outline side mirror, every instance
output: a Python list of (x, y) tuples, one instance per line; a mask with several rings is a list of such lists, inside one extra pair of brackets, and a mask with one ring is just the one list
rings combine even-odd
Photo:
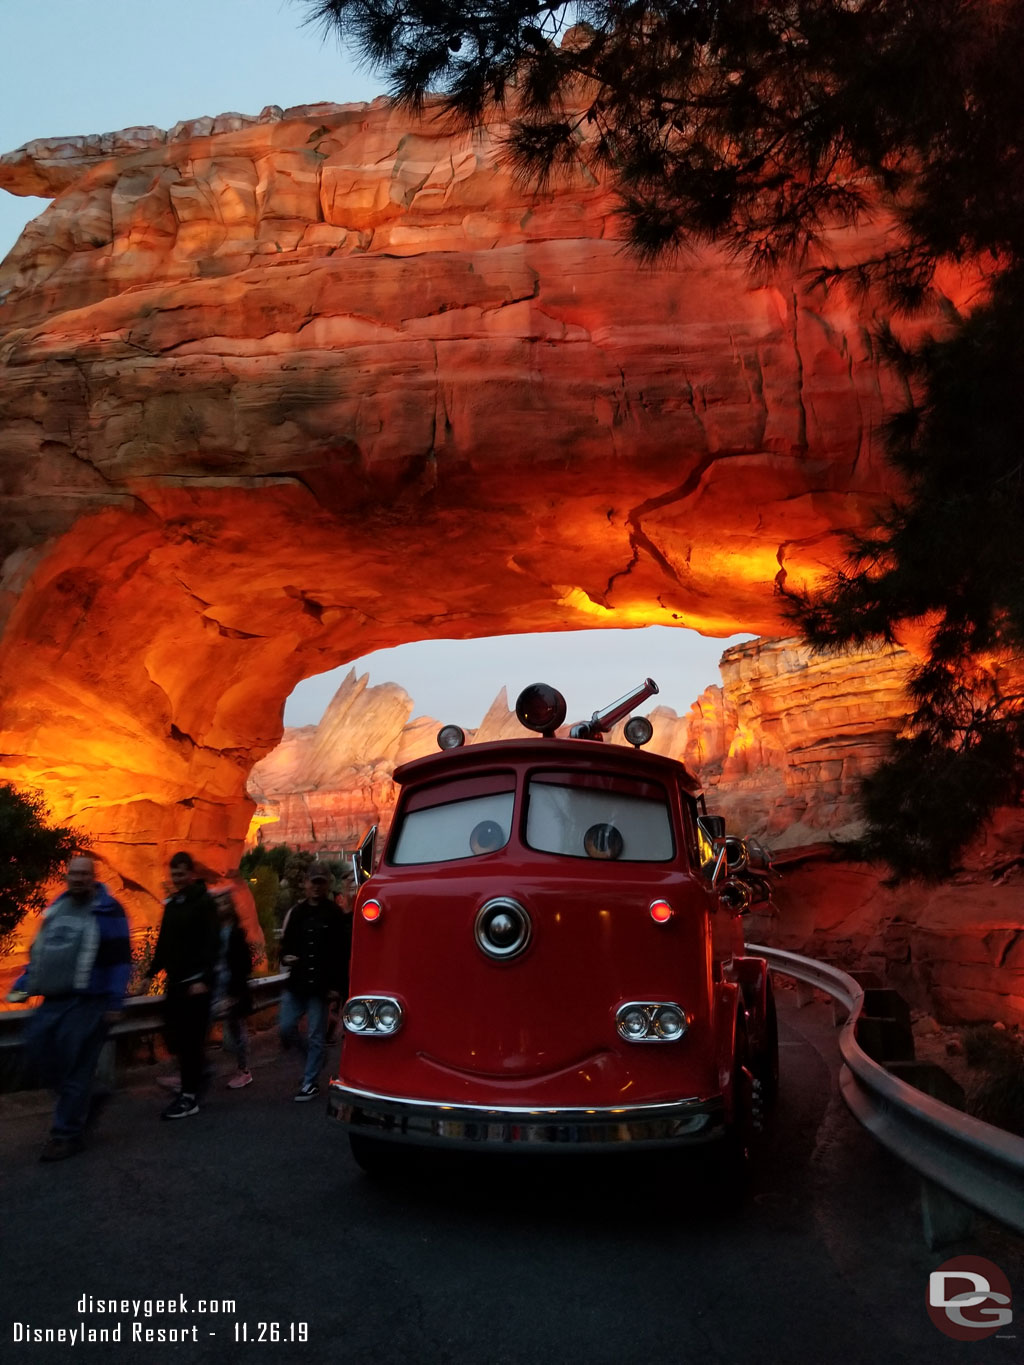
[(748, 913), (750, 909), (751, 899), (749, 888), (741, 882), (730, 876), (719, 888), (719, 899), (721, 906), (732, 914), (741, 914)]
[(353, 874), (356, 890), (370, 878), (373, 870), (376, 839), (378, 827), (374, 825), (368, 831), (357, 850), (353, 853), (351, 861)]
[(698, 817), (697, 823), (708, 839), (713, 843), (718, 840), (725, 838), (726, 830), (725, 817), (703, 814)]

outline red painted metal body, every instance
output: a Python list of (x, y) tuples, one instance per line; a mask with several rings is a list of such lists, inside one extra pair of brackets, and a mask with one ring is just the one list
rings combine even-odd
[[(692, 1107), (714, 1117), (697, 1125), (699, 1139), (728, 1129), (734, 1111), (737, 1023), (746, 1013), (735, 966), (743, 955), (740, 917), (722, 905), (699, 844), (697, 783), (681, 764), (657, 755), (592, 741), (535, 738), (464, 747), (411, 762), (394, 774), (403, 788), (389, 842), (377, 870), (357, 894), (349, 997), (388, 998), (399, 1004), (403, 1023), (392, 1037), (346, 1032), (338, 1080), (331, 1086), (331, 1109), (355, 1132), (366, 1117), (357, 1100), (370, 1095), (390, 1116), (376, 1124), (376, 1136), (423, 1141), (424, 1128), (401, 1118), (411, 1112), (441, 1120), (450, 1113), (488, 1112), (507, 1137), (509, 1116), (533, 1110), (558, 1123), (588, 1115)], [(547, 797), (552, 784), (576, 801), (575, 782), (604, 786), (594, 801), (621, 805), (632, 784), (650, 800), (657, 835), (637, 826), (644, 857), (572, 856), (533, 845), (553, 841), (531, 821), (528, 804)], [(505, 843), (491, 851), (430, 861), (430, 849), (406, 861), (400, 839), (410, 812), (429, 811), (473, 798), (498, 801), (508, 813)], [(506, 960), (487, 954), (474, 930), (481, 910), (497, 898), (509, 898), (524, 910), (530, 929), (527, 947)], [(628, 1042), (616, 1028), (617, 1010), (633, 1001), (676, 1003), (687, 1016), (686, 1034), (672, 1041)], [(481, 1136), (436, 1122), (425, 1136)], [(666, 923), (651, 917), (650, 906), (663, 899), (673, 911)], [(362, 905), (371, 898), (382, 907), (376, 921), (363, 919)]]

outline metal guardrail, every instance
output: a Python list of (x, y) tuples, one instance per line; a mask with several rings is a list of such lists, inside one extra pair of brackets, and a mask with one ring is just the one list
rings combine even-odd
[[(123, 1016), (109, 1031), (110, 1038), (137, 1035), (159, 1031), (163, 1026), (163, 995), (133, 997), (125, 1001)], [(279, 1002), (283, 986), (288, 977), (286, 972), (275, 976), (253, 978), (249, 983), (254, 1012), (271, 1007)], [(33, 1012), (32, 1008), (11, 1009), (0, 1013), (0, 1051), (21, 1047), (23, 1026)]]
[(860, 1049), (854, 1032), (864, 1004), (864, 990), (855, 980), (837, 968), (782, 950), (749, 944), (746, 952), (766, 958), (772, 970), (820, 989), (844, 1006), (849, 1014), (838, 1041), (844, 1065), (840, 1077), (840, 1090), (849, 1109), (871, 1135), (928, 1180), (1018, 1232), (1024, 1233), (1024, 1140), (948, 1106), (894, 1076)]

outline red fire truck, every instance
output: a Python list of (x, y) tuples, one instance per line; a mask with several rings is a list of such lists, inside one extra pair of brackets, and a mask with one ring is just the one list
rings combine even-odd
[(609, 730), (658, 689), (651, 680), (559, 739), (566, 703), (555, 689), (537, 683), (519, 696), (516, 713), (532, 737), (471, 745), (454, 725), (439, 731), (439, 753), (407, 763), (394, 773), (401, 790), (387, 847), (374, 871), (372, 830), (355, 860), (358, 888), (340, 1074), (329, 1087), (329, 1113), (346, 1127), (356, 1160), (368, 1171), (383, 1168), (398, 1145), (528, 1151), (703, 1147), (739, 1168), (761, 1112), (774, 1096), (778, 1072), (775, 1010), (766, 962), (744, 951), (741, 917), (768, 886), (764, 866), (753, 868), (743, 841), (725, 835), (724, 821), (707, 813), (698, 783), (680, 762), (642, 750), (653, 730), (644, 716), (627, 720), (623, 744), (605, 742)]

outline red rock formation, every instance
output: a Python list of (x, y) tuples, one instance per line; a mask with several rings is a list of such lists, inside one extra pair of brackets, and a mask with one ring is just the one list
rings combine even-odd
[(907, 720), (905, 686), (913, 660), (905, 650), (850, 651), (837, 655), (817, 655), (796, 639), (754, 641), (727, 649), (721, 660), (723, 686), (708, 688), (687, 714), (688, 736), (679, 756), (702, 777), (710, 801), (728, 817), (730, 824), (781, 849), (851, 836), (859, 826), (854, 804), (861, 776), (873, 770)]
[(393, 682), (367, 688), (367, 674), (357, 678), (353, 669), (339, 688), (318, 725), (286, 730), (281, 743), (252, 769), (248, 783), (249, 796), (257, 803), (253, 834), (258, 827), (261, 840), (269, 844), (281, 843), (327, 853), (354, 849), (371, 823), (388, 824), (395, 797), (392, 773), (400, 761), (434, 747), (435, 722), (409, 724), (413, 700)]
[[(253, 768), (248, 780), (248, 794), (258, 804), (249, 835), (267, 844), (281, 843), (314, 851), (335, 853), (356, 848), (370, 824), (378, 824), (383, 837), (389, 827), (398, 793), (391, 776), (398, 765), (434, 751), (440, 722), (424, 716), (410, 722), (413, 700), (393, 682), (367, 687), (368, 677), (350, 670), (318, 725), (285, 730), (282, 742)], [(470, 743), (526, 735), (508, 704), (506, 689), (502, 688), (477, 729), (467, 732)]]
[(248, 768), (279, 740), (282, 702), (299, 679), (376, 648), (416, 638), (661, 622), (693, 626), (711, 634), (779, 629), (776, 579), (807, 583), (832, 559), (840, 531), (862, 525), (887, 488), (876, 434), (887, 405), (904, 397), (899, 381), (879, 368), (871, 341), (872, 309), (841, 294), (809, 295), (795, 277), (758, 289), (721, 255), (639, 271), (623, 253), (607, 188), (567, 181), (531, 198), (502, 170), (498, 126), (452, 134), (428, 112), (418, 123), (382, 104), (281, 111), (30, 146), (1, 159), (0, 184), (15, 192), (56, 196), (0, 268), (0, 623), (1, 776), (36, 788), (95, 842), (111, 884), (125, 888), (142, 923), (153, 919), (164, 857), (183, 842), (220, 871), (234, 863), (252, 811), (243, 791)]
[[(681, 759), (702, 780), (710, 807), (726, 816), (730, 827), (784, 849), (852, 836), (859, 827), (855, 804), (860, 776), (872, 770), (905, 720), (904, 684), (910, 660), (903, 651), (817, 656), (795, 639), (755, 641), (726, 650), (721, 661), (723, 685), (709, 687), (684, 718), (662, 705), (648, 712), (655, 728), (651, 749)], [(348, 673), (319, 725), (287, 730), (280, 745), (254, 767), (249, 779), (248, 793), (259, 804), (256, 819), (263, 841), (311, 848), (354, 848), (370, 823), (388, 824), (396, 796), (390, 780), (395, 765), (434, 749), (439, 722), (425, 718), (409, 723), (413, 702), (395, 683), (367, 688), (367, 678)], [(477, 730), (467, 732), (471, 744), (524, 735), (503, 687)], [(611, 742), (622, 742), (621, 725), (612, 732)]]
[(751, 918), (748, 937), (799, 950), (843, 966), (873, 969), (911, 1001), (946, 1023), (1000, 1020), (1024, 1025), (1024, 933), (1020, 910), (1024, 888), (1024, 814), (1005, 810), (965, 860), (963, 869), (951, 883), (939, 886), (910, 883), (891, 888), (881, 883), (878, 868), (832, 860), (825, 848), (792, 862), (780, 861), (775, 894), (778, 913), (773, 919)]

